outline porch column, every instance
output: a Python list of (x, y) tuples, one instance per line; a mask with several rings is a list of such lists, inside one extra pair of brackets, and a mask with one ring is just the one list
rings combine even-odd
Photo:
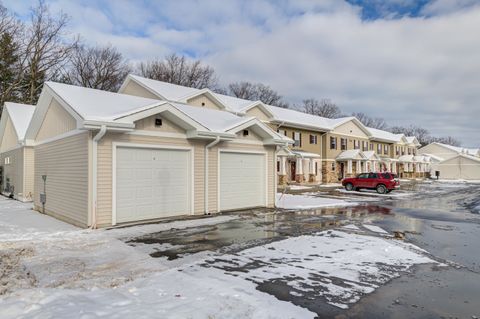
[(347, 163), (347, 174), (352, 174), (352, 160), (348, 160)]
[(393, 163), (392, 164), (392, 173), (396, 173), (397, 169), (396, 171), (397, 165), (397, 163), (395, 162)]
[(377, 166), (377, 162), (375, 161), (373, 161), (373, 163), (372, 167), (373, 165), (372, 170), (373, 172), (377, 171), (377, 167), (375, 166)]
[(281, 156), (280, 159), (280, 168), (279, 175), (286, 175), (286, 158), (285, 156)]
[(357, 160), (356, 165), (356, 173), (358, 174), (362, 172), (361, 169), (361, 161), (359, 160)]
[(297, 158), (296, 163), (296, 175), (300, 175), (303, 174), (303, 162), (302, 158)]

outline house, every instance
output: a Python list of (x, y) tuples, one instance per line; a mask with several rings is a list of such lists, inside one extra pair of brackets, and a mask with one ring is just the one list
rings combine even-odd
[(35, 109), (35, 106), (23, 104), (6, 102), (4, 106), (3, 113), (0, 122), (0, 161), (1, 171), (0, 185), (1, 193), (5, 195), (10, 196), (21, 201), (31, 201), (33, 194), (33, 173), (34, 151), (29, 141), (26, 140), (25, 135)]
[[(292, 183), (333, 183), (357, 173), (375, 170), (399, 170), (402, 177), (408, 177), (412, 178), (425, 176), (425, 168), (428, 163), (421, 162), (425, 158), (413, 158), (419, 144), (414, 137), (408, 137), (366, 127), (354, 117), (348, 117), (336, 119), (330, 119), (308, 114), (298, 111), (264, 104), (260, 101), (251, 101), (216, 93), (208, 89), (201, 89), (190, 88), (145, 78), (134, 75), (129, 75), (120, 89), (120, 93), (138, 96), (184, 103), (194, 106), (213, 109), (228, 112), (241, 116), (251, 116), (255, 117), (279, 133), (292, 139), (294, 144), (277, 152), (277, 172), (279, 184)], [(394, 152), (395, 146), (399, 146), (406, 157), (400, 159)], [(359, 150), (354, 152), (345, 152), (351, 150)]]
[(274, 207), (276, 186), (275, 169), (275, 155), (279, 148), (285, 147), (293, 141), (278, 134), (254, 117), (241, 117), (234, 114), (213, 109), (203, 109), (181, 103), (108, 92), (46, 81), (24, 138), (32, 143), (35, 155), (34, 168), (34, 209), (81, 227), (102, 227), (182, 215), (202, 214), (256, 207)]
[(437, 176), (442, 179), (455, 179), (476, 180), (480, 180), (480, 150), (478, 149), (466, 148), (458, 147), (436, 142), (434, 142), (420, 149), (419, 148), (419, 153), (432, 159), (432, 164), (430, 170), (431, 176)]

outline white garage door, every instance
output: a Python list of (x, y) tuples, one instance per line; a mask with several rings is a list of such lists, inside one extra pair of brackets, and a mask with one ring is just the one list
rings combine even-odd
[(157, 149), (117, 147), (116, 154), (116, 222), (118, 223), (189, 214), (191, 203), (191, 179), (190, 151), (186, 150)]
[(220, 210), (229, 210), (247, 208), (252, 207), (265, 206), (266, 202), (266, 188), (265, 181), (266, 171), (265, 154), (256, 154), (221, 152), (220, 155)]

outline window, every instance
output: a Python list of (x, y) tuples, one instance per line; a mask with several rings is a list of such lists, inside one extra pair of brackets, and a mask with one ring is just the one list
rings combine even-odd
[(301, 133), (299, 132), (292, 132), (292, 137), (295, 143), (294, 142), (294, 147), (300, 147), (302, 146), (301, 141)]
[(286, 130), (281, 129), (277, 129), (277, 132), (282, 135), (285, 136), (287, 136), (287, 134)]
[(381, 144), (377, 144), (377, 154), (381, 154), (382, 150), (382, 145)]
[(368, 151), (368, 142), (366, 141), (362, 141), (362, 150), (364, 151)]
[(335, 168), (335, 162), (332, 162), (331, 169), (333, 171), (335, 171), (336, 166)]
[(401, 154), (404, 155), (405, 155), (405, 149), (403, 146), (401, 149)]
[(370, 151), (373, 151), (374, 149), (374, 144), (372, 143), (370, 143)]
[(378, 177), (377, 173), (369, 173), (368, 178), (370, 178), (374, 179), (378, 178)]
[(335, 149), (336, 151), (337, 147), (337, 138), (335, 137), (330, 137), (330, 149)]
[(249, 135), (249, 131), (247, 130), (243, 130), (243, 136), (248, 136)]
[(201, 105), (202, 107), (205, 106), (205, 102), (202, 102)]
[(396, 146), (396, 155), (398, 156), (400, 154), (400, 150), (399, 146)]
[(408, 155), (411, 155), (411, 148), (408, 148)]
[(347, 150), (347, 139), (345, 138), (341, 138), (341, 150)]
[(416, 155), (416, 149), (413, 149), (412, 153), (414, 154), (412, 155)]
[(384, 145), (384, 155), (388, 155), (389, 150), (389, 146), (388, 145)]
[(364, 174), (360, 174), (359, 173), (358, 178), (363, 179), (364, 179), (368, 178), (369, 174), (367, 173), (362, 173)]
[(280, 172), (280, 161), (277, 161), (277, 172)]
[(360, 141), (358, 140), (353, 140), (354, 144), (354, 149), (359, 149), (360, 147)]
[(5, 166), (6, 165), (10, 164), (10, 157), (5, 157), (4, 162)]
[(155, 118), (155, 127), (161, 127), (163, 123), (162, 124), (162, 119), (160, 118)]
[(310, 144), (317, 144), (317, 135), (310, 135)]

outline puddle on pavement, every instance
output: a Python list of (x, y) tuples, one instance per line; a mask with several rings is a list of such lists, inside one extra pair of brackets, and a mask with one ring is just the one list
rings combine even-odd
[(372, 214), (379, 215), (390, 215), (391, 208), (372, 205), (359, 205), (359, 206), (332, 208), (325, 208), (313, 210), (295, 211), (278, 211), (268, 212), (256, 211), (239, 215), (239, 218), (228, 222), (206, 226), (153, 233), (127, 240), (127, 244), (134, 246), (141, 245), (151, 245), (150, 255), (156, 258), (161, 257), (173, 260), (188, 254), (192, 254), (204, 251), (216, 251), (220, 249), (231, 252), (292, 236), (299, 236), (337, 227), (353, 219), (361, 219)]

